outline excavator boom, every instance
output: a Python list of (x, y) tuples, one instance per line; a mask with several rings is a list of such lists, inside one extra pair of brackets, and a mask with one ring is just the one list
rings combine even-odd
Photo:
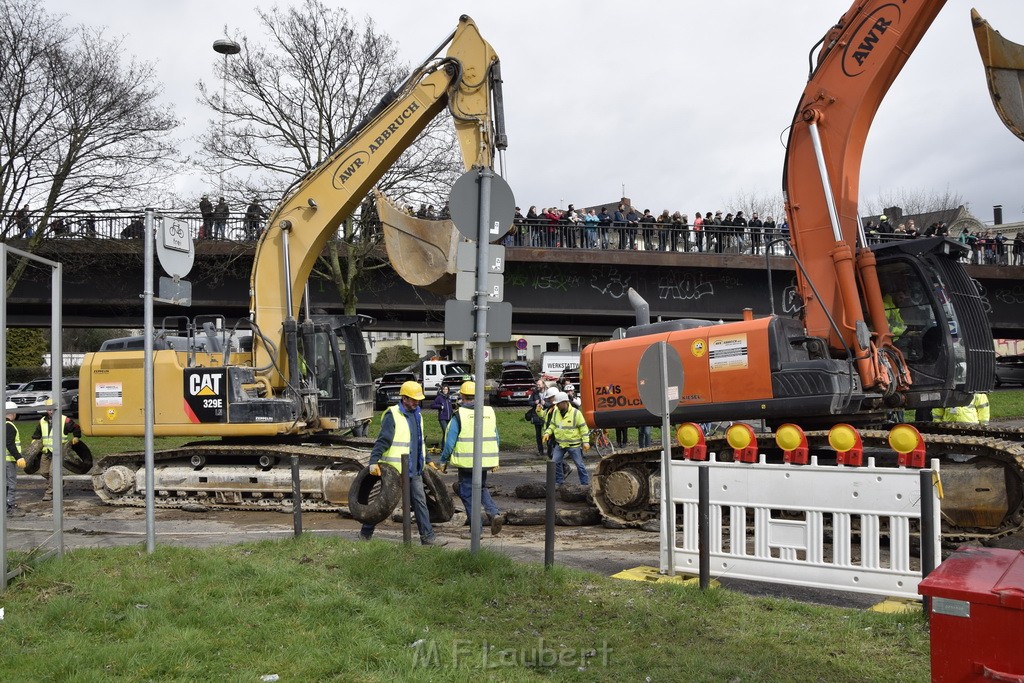
[[(429, 60), (415, 70), (392, 100), (384, 105), (376, 116), (361, 125), (322, 165), (310, 172), (273, 213), (257, 246), (251, 281), (251, 315), (262, 333), (276, 339), (286, 321), (298, 314), (305, 284), (321, 251), (376, 183), (431, 120), (447, 106), (452, 115), (465, 166), (491, 166), (496, 140), (491, 118), (492, 71), (499, 61), (492, 47), (482, 38), (473, 20), (464, 15), (448, 42), (448, 53), (442, 60)], [(259, 343), (255, 348), (257, 367), (266, 368), (271, 386), (282, 387), (284, 368), (289, 366), (284, 344), (274, 348)]]
[[(582, 410), (589, 425), (606, 429), (657, 424), (641, 396), (637, 366), (653, 343), (664, 342), (674, 347), (682, 363), (684, 385), (670, 419), (673, 424), (755, 420), (774, 430), (787, 423), (804, 429), (811, 455), (835, 459), (826, 435), (837, 424), (860, 429), (865, 452), (883, 462), (896, 464), (883, 427), (906, 412), (928, 413), (932, 408), (969, 405), (975, 393), (989, 390), (994, 376), (994, 349), (983, 300), (962, 263), (970, 249), (943, 236), (869, 245), (859, 217), (859, 181), (861, 162), (870, 125), (887, 91), (945, 3), (941, 0), (856, 0), (825, 35), (790, 126), (783, 181), (801, 307), (794, 317), (773, 314), (755, 318), (750, 308), (735, 322), (677, 319), (650, 322), (645, 301), (634, 302), (638, 322), (619, 338), (586, 346), (581, 354)], [(947, 493), (943, 509), (947, 535), (959, 538), (995, 538), (1018, 529), (1024, 522), (1024, 471), (1021, 445), (1000, 433), (991, 439), (962, 430), (951, 433), (940, 425), (925, 432), (928, 456), (940, 459)], [(661, 450), (641, 449), (602, 458), (592, 491), (603, 514), (619, 522), (638, 525), (657, 516)], [(762, 437), (757, 452), (772, 460), (783, 461), (782, 447)], [(1003, 49), (1001, 58), (985, 60), (1003, 70), (1014, 66)], [(722, 456), (732, 442), (719, 441), (713, 447)], [(1009, 99), (1021, 93), (999, 80)]]

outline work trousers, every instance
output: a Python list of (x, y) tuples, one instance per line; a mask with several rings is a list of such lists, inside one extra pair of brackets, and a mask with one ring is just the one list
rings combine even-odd
[[(467, 516), (467, 520), (471, 519), (472, 485), (472, 468), (458, 468), (459, 496), (463, 503)], [(481, 474), (481, 505), (485, 512), (492, 517), (496, 516), (500, 514), (499, 510), (493, 500), (486, 485), (488, 469), (483, 468)]]
[(565, 477), (562, 467), (562, 462), (566, 455), (570, 457), (576, 465), (581, 486), (582, 485), (588, 485), (590, 481), (590, 477), (583, 460), (582, 446), (563, 447), (557, 444), (554, 447), (552, 456), (556, 466), (556, 485), (560, 486), (564, 483)]
[[(435, 536), (430, 520), (430, 515), (427, 504), (422, 475), (410, 476), (410, 504), (415, 515), (415, 519), (422, 544), (428, 544)], [(363, 523), (360, 532), (361, 536), (368, 538), (372, 537), (376, 525)]]

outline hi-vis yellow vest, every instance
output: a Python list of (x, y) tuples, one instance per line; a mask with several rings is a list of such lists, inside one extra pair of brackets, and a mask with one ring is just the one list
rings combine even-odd
[[(40, 419), (40, 426), (42, 449), (45, 452), (53, 452), (53, 443), (51, 431), (51, 422), (44, 417)], [(62, 434), (62, 441), (69, 441), (71, 437), (70, 433), (66, 435)], [(68, 421), (68, 417), (64, 417), (65, 423), (66, 425)]]
[[(451, 456), (451, 465), (460, 468), (472, 468), (474, 456), (473, 445), (475, 417), (473, 409), (460, 407), (458, 411), (461, 427), (456, 443)], [(483, 424), (481, 450), (481, 468), (496, 468), (499, 464), (498, 443), (496, 425), (496, 416), (491, 406), (483, 406)]]
[[(16, 438), (16, 447), (20, 455), (23, 449), (20, 434), (17, 429), (15, 424), (11, 421), (7, 419), (6, 425), (15, 430)], [(6, 460), (12, 462), (16, 462), (16, 458), (8, 453), (6, 453)], [(5, 445), (6, 443), (6, 433), (5, 435)], [(6, 444), (5, 449), (6, 451)]]
[[(400, 404), (395, 404), (388, 409), (394, 421), (395, 431), (390, 448), (380, 457), (380, 462), (391, 466), (401, 473), (402, 467), (402, 458), (411, 452), (411, 434), (406, 416), (402, 413)], [(425, 446), (422, 440), (418, 445), (421, 451), (420, 456), (425, 463)], [(423, 434), (422, 414), (418, 415), (420, 434)], [(386, 413), (382, 413), (382, 422)]]
[(556, 443), (564, 448), (573, 447), (580, 447), (584, 443), (589, 442), (589, 435), (590, 431), (581, 412), (570, 404), (566, 413), (563, 416), (557, 406), (552, 411), (548, 419), (546, 432), (554, 437)]

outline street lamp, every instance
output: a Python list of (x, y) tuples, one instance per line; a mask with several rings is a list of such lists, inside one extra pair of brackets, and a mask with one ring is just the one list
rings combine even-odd
[[(239, 54), (241, 47), (237, 42), (226, 38), (214, 41), (213, 46), (214, 51), (224, 56), (224, 61), (222, 73), (222, 104), (221, 127), (222, 144), (225, 139), (226, 125), (226, 89), (227, 59), (229, 55)], [(222, 152), (219, 175), (220, 195), (224, 196), (224, 180), (225, 160)]]

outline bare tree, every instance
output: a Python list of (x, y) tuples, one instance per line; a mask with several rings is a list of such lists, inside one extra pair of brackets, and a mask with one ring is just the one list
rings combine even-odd
[[(281, 196), (290, 185), (325, 160), (380, 101), (402, 82), (410, 69), (399, 60), (393, 41), (368, 19), (358, 25), (345, 9), (315, 0), (305, 0), (296, 6), (256, 11), (267, 39), (263, 43), (238, 35), (241, 53), (218, 63), (225, 84), (199, 83), (199, 101), (218, 115), (201, 139), (211, 169), (224, 162), (232, 173), (226, 180), (232, 194)], [(404, 203), (423, 201), (439, 206), (461, 168), (453, 126), (444, 116), (430, 123), (415, 144), (388, 169), (378, 185), (392, 200)], [(380, 247), (380, 231), (368, 228), (373, 223), (367, 218), (345, 221), (338, 242), (330, 244), (315, 272), (333, 280), (347, 311), (356, 312), (356, 275), (374, 266), (368, 257)]]
[(768, 193), (760, 191), (748, 191), (740, 188), (726, 203), (729, 211), (734, 213), (738, 210), (743, 211), (745, 216), (750, 217), (756, 212), (763, 220), (770, 216), (780, 223), (784, 220), (784, 204), (782, 192)]
[(953, 209), (966, 204), (962, 194), (952, 190), (947, 186), (943, 191), (921, 188), (895, 188), (880, 192), (876, 198), (862, 204), (861, 215), (881, 214), (890, 207), (898, 207), (902, 209), (904, 215), (913, 215)]
[[(157, 102), (160, 92), (151, 66), (131, 59), (124, 64), (121, 41), (107, 39), (101, 31), (84, 27), (66, 28), (60, 18), (49, 15), (38, 0), (0, 0), (0, 101), (4, 102), (0, 135), (0, 211), (7, 216), (24, 203), (32, 204), (31, 226), (34, 233), (25, 246), (30, 252), (51, 235), (50, 218), (57, 211), (94, 208), (116, 202), (139, 204), (158, 191), (175, 168), (175, 146), (169, 135), (178, 124), (166, 105)], [(24, 263), (14, 269), (6, 284), (9, 292), (24, 270)], [(14, 225), (4, 225), (3, 237), (7, 237)]]

